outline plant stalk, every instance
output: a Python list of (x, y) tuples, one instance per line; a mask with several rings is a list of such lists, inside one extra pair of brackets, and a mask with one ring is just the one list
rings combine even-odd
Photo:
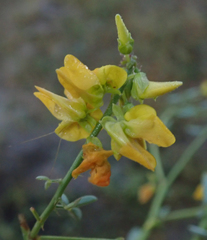
[(178, 176), (182, 171), (187, 164), (192, 158), (192, 157), (207, 139), (207, 126), (205, 126), (198, 136), (197, 136), (185, 150), (177, 162), (168, 175), (167, 178), (159, 183), (158, 186), (155, 197), (154, 198), (147, 218), (143, 226), (141, 237), (140, 235), (137, 240), (146, 240), (149, 236), (153, 228), (155, 228), (160, 221), (159, 220), (159, 214), (162, 204), (167, 193), (169, 189)]

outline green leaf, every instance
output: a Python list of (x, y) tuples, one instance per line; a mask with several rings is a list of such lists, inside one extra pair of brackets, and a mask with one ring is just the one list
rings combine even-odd
[(142, 229), (139, 227), (135, 227), (131, 228), (127, 235), (127, 240), (132, 240), (139, 239), (141, 237), (142, 233)]
[(66, 205), (69, 204), (69, 201), (66, 195), (64, 194), (62, 194), (61, 198), (61, 202)]
[(70, 212), (70, 214), (73, 218), (77, 220), (81, 220), (82, 216), (82, 212), (80, 208), (72, 208)]
[(81, 207), (92, 203), (98, 200), (97, 197), (96, 197), (92, 195), (87, 195), (85, 196), (84, 196), (80, 198), (78, 199), (80, 199), (77, 205), (77, 207)]
[(96, 201), (97, 201), (97, 198), (95, 196), (91, 195), (88, 195), (84, 196), (80, 198), (77, 199), (66, 206), (64, 208), (67, 210), (69, 210), (76, 207), (81, 207), (87, 205)]
[(112, 110), (118, 121), (120, 121), (124, 120), (124, 115), (121, 107), (115, 104), (112, 105)]
[(50, 180), (48, 177), (44, 176), (37, 176), (36, 179), (39, 180), (44, 180), (45, 181)]
[[(128, 101), (131, 96), (132, 83), (132, 79), (128, 79), (126, 82), (125, 88), (124, 91), (125, 94), (127, 99), (128, 99)], [(134, 74), (133, 77), (134, 79)]]
[(105, 116), (105, 118), (104, 116), (100, 122), (101, 124), (105, 129), (105, 125), (109, 122), (117, 123), (115, 122), (117, 122), (113, 117), (109, 116)]
[(58, 183), (62, 182), (62, 179), (50, 179), (51, 183)]
[(44, 187), (45, 187), (45, 191), (46, 190), (50, 187), (52, 183), (51, 180), (47, 180), (49, 181), (46, 181)]
[(203, 237), (207, 237), (207, 231), (205, 229), (198, 226), (192, 225), (191, 224), (188, 228), (190, 232), (191, 232), (198, 235)]

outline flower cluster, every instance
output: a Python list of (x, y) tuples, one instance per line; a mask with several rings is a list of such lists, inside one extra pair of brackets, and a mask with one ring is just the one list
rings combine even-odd
[(141, 104), (133, 107), (122, 116), (120, 112), (115, 109), (114, 108), (114, 112), (117, 116), (117, 121), (111, 117), (104, 117), (102, 120), (102, 124), (103, 126), (111, 137), (111, 147), (114, 153), (116, 159), (119, 160), (121, 156), (124, 156), (139, 163), (145, 167), (149, 169), (154, 171), (156, 165), (156, 161), (154, 157), (146, 150), (146, 146), (145, 141), (148, 141), (150, 143), (157, 144), (158, 146), (167, 147), (173, 144), (175, 141), (174, 135), (173, 135), (156, 115), (156, 111), (151, 107), (145, 104)]
[[(155, 110), (150, 106), (143, 104), (143, 101), (148, 98), (156, 99), (157, 97), (173, 90), (182, 85), (182, 82), (153, 82), (148, 80), (146, 74), (142, 72), (138, 69), (135, 56), (131, 54), (134, 42), (121, 17), (116, 14), (116, 21), (118, 33), (118, 49), (123, 55), (122, 67), (112, 65), (108, 65), (97, 68), (92, 71), (85, 65), (72, 55), (67, 55), (64, 60), (64, 66), (56, 70), (59, 81), (64, 88), (64, 93), (66, 97), (59, 96), (40, 87), (36, 87), (39, 92), (34, 93), (36, 97), (40, 99), (52, 114), (56, 118), (61, 121), (55, 132), (59, 137), (68, 141), (76, 141), (82, 139), (88, 139), (94, 136), (91, 134), (97, 123), (101, 124), (101, 127), (107, 131), (111, 138), (111, 150), (107, 151), (102, 149), (102, 143), (98, 147), (93, 141), (83, 146), (83, 161), (78, 168), (73, 171), (72, 175), (75, 179), (81, 173), (91, 169), (89, 181), (94, 184), (100, 186), (108, 186), (111, 174), (110, 165), (106, 158), (113, 155), (118, 161), (122, 155), (139, 163), (150, 170), (154, 171), (156, 164), (156, 159), (146, 150), (146, 142), (156, 144), (162, 147), (167, 147), (171, 145), (175, 142), (175, 138), (172, 134), (158, 117)], [(120, 100), (118, 105), (114, 104), (112, 108), (113, 116), (103, 116), (102, 112), (100, 108), (103, 104), (103, 98), (106, 93), (118, 96)], [(136, 100), (139, 100), (140, 104), (135, 106), (129, 103), (131, 97)]]
[(41, 100), (52, 114), (58, 119), (62, 121), (56, 129), (55, 132), (59, 137), (68, 141), (76, 141), (80, 139), (86, 138), (89, 136), (97, 122), (102, 117), (102, 113), (99, 108), (103, 105), (103, 97), (106, 92), (111, 92), (116, 91), (126, 82), (127, 74), (125, 70), (119, 67), (113, 65), (109, 65), (98, 68), (93, 71), (90, 71), (87, 66), (80, 62), (78, 59), (71, 55), (66, 55), (64, 62), (64, 67), (62, 67), (56, 71), (58, 76), (59, 81), (65, 89), (64, 92), (67, 98), (59, 96), (51, 92), (39, 87), (35, 87), (40, 91), (33, 94)]

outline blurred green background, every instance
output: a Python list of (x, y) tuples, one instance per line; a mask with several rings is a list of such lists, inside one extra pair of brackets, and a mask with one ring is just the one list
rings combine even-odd
[[(73, 54), (91, 69), (109, 64), (119, 64), (120, 58), (117, 48), (117, 36), (114, 18), (117, 13), (122, 16), (135, 41), (134, 53), (138, 56), (139, 67), (147, 74), (148, 78), (153, 81), (184, 81), (184, 86), (175, 92), (179, 93), (186, 89), (199, 86), (202, 81), (207, 78), (207, 0), (159, 0), (155, 1), (123, 0), (71, 0), (67, 1), (43, 0), (30, 1), (22, 0), (9, 0), (0, 2), (0, 57), (1, 61), (0, 68), (1, 87), (0, 92), (0, 124), (1, 128), (0, 141), (0, 154), (1, 158), (0, 171), (0, 240), (21, 239), (17, 215), (22, 212), (26, 217), (31, 227), (34, 223), (34, 219), (29, 209), (32, 205), (40, 213), (45, 207), (56, 189), (55, 185), (45, 191), (43, 182), (34, 179), (39, 175), (45, 175), (54, 178), (60, 178), (64, 176), (84, 141), (73, 143), (62, 141), (57, 159), (56, 155), (59, 142), (59, 138), (54, 134), (33, 141), (21, 143), (28, 140), (54, 131), (57, 126), (58, 122), (34, 96), (34, 85), (40, 86), (58, 94), (63, 95), (63, 90), (56, 77), (55, 69), (63, 66), (63, 59), (66, 54)], [(54, 212), (45, 224), (45, 229), (42, 234), (111, 238), (121, 236), (126, 237), (132, 227), (140, 226), (144, 221), (150, 204), (140, 205), (137, 199), (137, 192), (139, 188), (146, 180), (150, 172), (134, 162), (123, 158), (118, 162), (111, 158), (112, 170), (111, 185), (105, 188), (99, 188), (88, 183), (86, 174), (71, 183), (65, 193), (71, 201), (85, 194), (93, 194), (99, 197), (99, 201), (83, 208), (83, 220), (75, 221), (66, 212)], [(205, 146), (195, 155), (190, 163), (173, 186), (164, 204), (174, 209), (198, 205), (192, 198), (192, 194), (200, 179), (201, 174), (207, 167), (205, 152)], [(162, 149), (163, 161), (167, 172), (175, 162), (178, 157), (197, 133), (199, 126), (205, 123), (206, 112), (201, 112), (195, 116), (195, 102), (194, 107), (188, 109), (186, 115), (175, 118), (171, 127), (177, 139), (175, 145), (167, 149)], [(196, 223), (196, 219), (179, 222), (169, 222), (162, 228), (154, 231), (150, 239), (188, 239), (189, 235), (187, 228), (188, 224)], [(156, 104), (152, 101), (146, 102), (156, 107), (158, 115), (166, 108), (171, 109), (165, 96), (157, 99)], [(100, 134), (106, 148), (110, 148), (109, 138), (104, 134)], [(206, 109), (207, 104), (206, 100), (202, 99), (202, 108)]]

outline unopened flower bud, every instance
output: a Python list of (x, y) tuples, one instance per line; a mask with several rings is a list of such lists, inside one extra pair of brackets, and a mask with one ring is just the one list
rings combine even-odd
[(183, 84), (183, 83), (179, 81), (165, 82), (157, 82), (149, 81), (147, 78), (146, 74), (142, 72), (136, 74), (133, 80), (133, 83), (131, 93), (132, 97), (137, 100), (142, 100), (152, 98), (156, 99), (157, 97), (165, 94), (174, 90)]
[(123, 20), (119, 14), (118, 13), (115, 17), (116, 24), (118, 33), (118, 48), (119, 52), (126, 55), (126, 54), (130, 54), (132, 52), (133, 48), (134, 41), (132, 37), (131, 38), (131, 34), (126, 27), (123, 21)]

